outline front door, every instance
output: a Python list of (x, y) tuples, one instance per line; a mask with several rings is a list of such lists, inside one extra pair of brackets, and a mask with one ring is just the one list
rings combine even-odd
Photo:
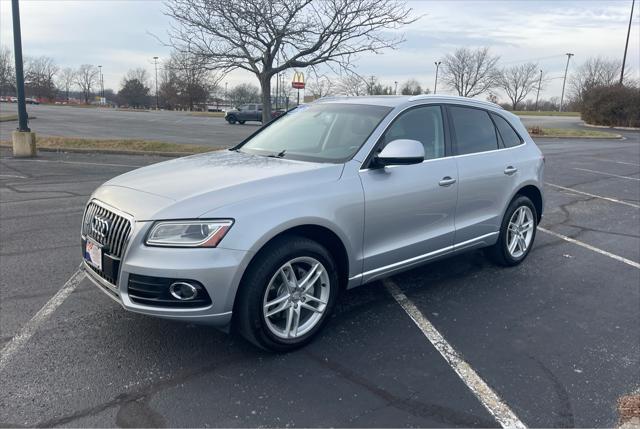
[(425, 146), (425, 161), (419, 164), (367, 169), (361, 171), (360, 176), (365, 195), (364, 282), (399, 268), (426, 260), (450, 249), (454, 239), (454, 217), (457, 200), (457, 167), (455, 159), (447, 156), (442, 107), (435, 105), (411, 108), (399, 115), (386, 131), (376, 151), (381, 150), (385, 144), (397, 139), (411, 139), (420, 141)]

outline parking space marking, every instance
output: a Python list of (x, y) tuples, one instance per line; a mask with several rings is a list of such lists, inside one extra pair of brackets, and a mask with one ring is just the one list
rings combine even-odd
[(633, 166), (640, 167), (640, 164), (636, 163), (621, 161), (598, 158), (594, 158), (599, 161), (610, 162), (620, 164), (629, 165)]
[(133, 167), (138, 168), (146, 166), (144, 165), (132, 165), (126, 164), (104, 163), (88, 162), (74, 161), (52, 160), (46, 160), (24, 159), (15, 159), (1, 158), (0, 160), (4, 161), (25, 162), (57, 163), (69, 164), (84, 165), (108, 166), (121, 167)]
[[(628, 176), (618, 175), (610, 173), (593, 170), (582, 168), (574, 167), (573, 169), (575, 170), (584, 171), (592, 173), (597, 174), (613, 177), (630, 180), (640, 181), (640, 178), (630, 177)], [(639, 173), (635, 173), (633, 174), (637, 174)]]
[(488, 411), (503, 428), (526, 428), (526, 426), (509, 407), (486, 383), (446, 340), (422, 313), (391, 279), (384, 279), (383, 283), (388, 291), (447, 362)]
[(77, 287), (84, 278), (85, 274), (79, 267), (58, 292), (39, 310), (33, 318), (29, 320), (11, 340), (4, 346), (0, 352), (0, 371), (2, 371), (8, 363), (13, 355), (18, 352), (20, 348), (24, 346), (35, 333), (40, 325), (48, 319), (51, 315)]
[(544, 183), (549, 186), (567, 191), (573, 193), (585, 195), (594, 198), (596, 198), (608, 201), (625, 205), (637, 208), (640, 208), (640, 205), (631, 203), (624, 201), (615, 199), (610, 197), (606, 197), (582, 191), (576, 190), (571, 188), (565, 187), (547, 182)]
[(538, 226), (538, 230), (546, 233), (561, 239), (570, 243), (575, 244), (618, 261), (622, 262), (635, 268), (640, 269), (640, 263), (631, 260), (598, 248), (583, 242), (547, 229)]
[(27, 179), (27, 177), (25, 176), (16, 175), (4, 174), (0, 174), (0, 177), (14, 178)]

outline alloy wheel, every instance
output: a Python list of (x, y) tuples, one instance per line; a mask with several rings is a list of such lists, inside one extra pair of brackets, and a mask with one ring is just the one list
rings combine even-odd
[(272, 277), (266, 289), (263, 299), (263, 317), (270, 332), (279, 338), (288, 339), (293, 339), (301, 337), (313, 329), (320, 321), (327, 307), (331, 291), (331, 286), (328, 274), (323, 264), (314, 258), (310, 257), (297, 257), (283, 264)]

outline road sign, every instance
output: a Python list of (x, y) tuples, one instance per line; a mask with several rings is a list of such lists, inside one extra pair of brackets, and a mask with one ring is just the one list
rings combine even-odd
[(296, 89), (304, 89), (305, 87), (304, 76), (302, 72), (296, 72), (298, 71), (294, 72), (292, 83), (292, 87)]

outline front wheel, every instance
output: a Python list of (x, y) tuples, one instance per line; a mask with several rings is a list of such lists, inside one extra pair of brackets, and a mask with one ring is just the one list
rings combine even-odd
[(261, 348), (281, 352), (289, 351), (304, 346), (321, 330), (334, 307), (339, 291), (339, 281), (336, 266), (330, 253), (318, 243), (303, 237), (284, 237), (272, 243), (258, 254), (248, 269), (237, 297), (234, 312), (234, 327), (248, 340)]
[(231, 124), (235, 124), (236, 122), (236, 117), (232, 115), (227, 118), (228, 123)]
[(528, 255), (533, 245), (537, 229), (537, 214), (535, 206), (527, 196), (518, 196), (511, 203), (506, 212), (502, 223), (499, 237), (497, 243), (489, 249), (489, 255), (497, 264), (505, 266), (515, 266), (522, 262)]
[(241, 123), (241, 125), (245, 124), (246, 121), (244, 120), (240, 120), (238, 121), (240, 125)]

